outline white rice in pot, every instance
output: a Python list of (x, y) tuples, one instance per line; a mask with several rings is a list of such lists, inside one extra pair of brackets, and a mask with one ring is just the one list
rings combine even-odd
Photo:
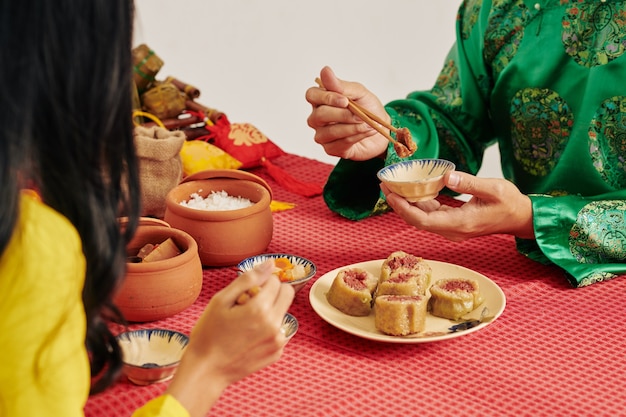
[(231, 196), (225, 191), (213, 191), (206, 197), (202, 197), (199, 193), (203, 191), (201, 189), (196, 193), (191, 193), (189, 200), (179, 202), (179, 204), (186, 207), (202, 210), (213, 211), (221, 211), (241, 209), (255, 205), (251, 200), (238, 196)]

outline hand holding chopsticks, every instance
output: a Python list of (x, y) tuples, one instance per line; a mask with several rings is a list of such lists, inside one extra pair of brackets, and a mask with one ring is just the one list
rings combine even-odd
[[(410, 132), (407, 128), (397, 128), (375, 114), (362, 107), (348, 97), (348, 108), (351, 112), (359, 117), (365, 123), (369, 125), (393, 144), (397, 154), (401, 157), (406, 157), (412, 155), (417, 148), (416, 143), (412, 140)], [(320, 88), (325, 88), (320, 78), (316, 78), (316, 82)], [(388, 131), (394, 132), (396, 136), (395, 140)]]
[(254, 286), (241, 294), (237, 299), (236, 302), (237, 305), (242, 305), (248, 302), (248, 300), (249, 300), (260, 292), (260, 287), (258, 286)]

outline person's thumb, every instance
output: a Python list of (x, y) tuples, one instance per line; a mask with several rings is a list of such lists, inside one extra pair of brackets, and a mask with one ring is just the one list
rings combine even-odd
[(336, 76), (333, 70), (329, 66), (325, 66), (321, 71), (320, 78), (322, 82), (325, 89), (331, 91), (337, 92), (341, 94), (343, 93), (343, 87), (340, 81)]
[(455, 192), (462, 194), (474, 194), (477, 188), (477, 181), (481, 181), (476, 177), (469, 174), (457, 171), (452, 171), (445, 175), (444, 180), (446, 187)]

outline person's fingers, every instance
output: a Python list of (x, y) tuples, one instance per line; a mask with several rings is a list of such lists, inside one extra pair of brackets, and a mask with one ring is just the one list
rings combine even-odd
[(243, 293), (253, 294), (257, 291), (256, 289), (263, 286), (272, 276), (273, 262), (268, 260), (256, 266), (251, 270), (244, 272), (235, 279), (220, 291), (220, 297), (215, 298), (227, 305), (232, 305), (237, 303)]
[(498, 197), (502, 194), (504, 185), (501, 179), (485, 178), (480, 178), (470, 174), (458, 171), (452, 171), (445, 174), (444, 179), (446, 187), (453, 191), (464, 194), (486, 199), (491, 201)]
[(293, 287), (288, 284), (282, 284), (280, 290), (276, 299), (275, 303), (278, 309), (286, 312), (291, 305), (295, 296), (295, 292)]
[(324, 89), (329, 92), (333, 92), (334, 96), (330, 100), (336, 107), (348, 107), (348, 98), (355, 100), (359, 100), (369, 93), (365, 87), (361, 83), (350, 81), (348, 81), (338, 78), (330, 67), (326, 66), (321, 70), (320, 77), (324, 86)]
[(441, 208), (441, 203), (435, 199), (413, 203), (409, 203), (407, 200), (392, 192), (384, 183), (380, 183), (380, 187), (388, 202), (391, 207), (395, 210), (401, 208), (405, 210), (409, 210), (409, 205), (416, 207), (425, 212), (429, 212), (437, 210)]
[(416, 207), (425, 212), (430, 212), (438, 210), (445, 209), (445, 205), (443, 207), (439, 201), (435, 199), (431, 199), (431, 200), (412, 203), (411, 204), (415, 207)]
[(266, 315), (271, 322), (276, 322), (277, 324), (281, 322), (285, 312), (287, 311), (293, 300), (294, 296), (294, 291), (290, 284), (281, 282), (277, 276), (273, 275), (260, 289), (256, 297), (258, 298), (256, 308), (259, 309), (258, 313)]
[(444, 182), (446, 186), (451, 190), (463, 194), (472, 194), (471, 192), (475, 188), (475, 184), (473, 180), (477, 177), (457, 171), (452, 171), (445, 174), (444, 178)]
[(327, 126), (346, 124), (358, 125), (362, 121), (346, 108), (327, 105), (323, 105), (316, 108), (309, 116), (307, 120), (308, 126), (314, 129)]
[(320, 74), (320, 78), (322, 82), (323, 87), (327, 90), (336, 92), (342, 94), (343, 92), (343, 87), (340, 80), (337, 77), (334, 72), (328, 65), (322, 68)]

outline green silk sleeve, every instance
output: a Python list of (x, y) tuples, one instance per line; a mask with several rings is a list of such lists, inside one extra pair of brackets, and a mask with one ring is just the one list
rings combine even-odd
[(334, 168), (328, 178), (323, 191), (324, 200), (329, 209), (351, 220), (359, 220), (374, 214), (374, 210), (381, 194), (376, 172), (384, 166), (384, 159), (373, 159), (368, 161), (358, 162), (345, 159), (341, 159)]
[(566, 273), (568, 279), (573, 286), (578, 287), (609, 279), (626, 272), (626, 205), (626, 189), (593, 197), (531, 195), (536, 239), (536, 245), (541, 251), (533, 251), (528, 243), (518, 243), (521, 252), (538, 261), (547, 260), (562, 268)]

